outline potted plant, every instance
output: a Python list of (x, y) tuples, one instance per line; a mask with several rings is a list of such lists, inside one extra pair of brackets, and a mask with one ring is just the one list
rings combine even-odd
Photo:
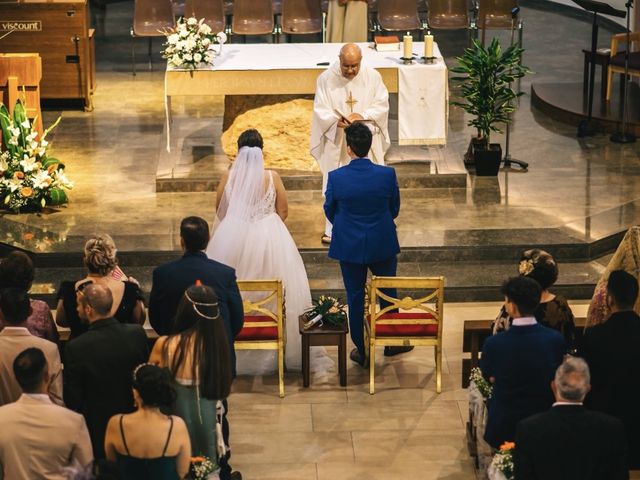
[(451, 71), (462, 76), (452, 77), (452, 81), (459, 82), (459, 91), (463, 101), (451, 101), (452, 105), (458, 106), (474, 117), (467, 124), (477, 129), (477, 136), (472, 139), (467, 160), (475, 163), (476, 174), (482, 176), (497, 175), (502, 157), (501, 144), (491, 144), (490, 139), (491, 132), (502, 133), (499, 125), (510, 121), (510, 115), (515, 109), (512, 101), (524, 93), (518, 93), (511, 88), (512, 82), (530, 72), (529, 68), (521, 64), (521, 55), (524, 50), (517, 45), (513, 45), (503, 51), (497, 38), (494, 38), (489, 46), (485, 47), (477, 40), (473, 40), (473, 45), (465, 50), (463, 55), (457, 58), (459, 65)]

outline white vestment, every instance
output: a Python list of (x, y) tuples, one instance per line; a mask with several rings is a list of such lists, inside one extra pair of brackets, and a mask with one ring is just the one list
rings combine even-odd
[[(357, 76), (350, 80), (342, 75), (339, 60), (318, 77), (314, 105), (310, 146), (311, 155), (315, 158), (323, 175), (323, 193), (326, 188), (328, 172), (347, 164), (350, 160), (345, 142), (344, 129), (338, 127), (338, 117), (336, 110), (347, 116), (351, 113), (358, 113), (366, 120), (371, 120), (368, 124), (373, 130), (373, 140), (369, 157), (373, 162), (384, 165), (384, 156), (390, 145), (388, 130), (388, 115), (389, 111), (388, 92), (379, 73), (374, 69), (362, 64)], [(326, 234), (331, 236), (331, 227), (327, 220)]]

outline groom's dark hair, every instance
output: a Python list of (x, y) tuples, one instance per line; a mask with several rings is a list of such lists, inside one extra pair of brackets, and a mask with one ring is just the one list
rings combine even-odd
[(346, 140), (347, 146), (349, 146), (355, 155), (361, 158), (366, 157), (371, 147), (372, 141), (372, 135), (371, 130), (363, 123), (359, 122), (355, 122), (345, 128)]
[(260, 133), (255, 129), (249, 129), (243, 132), (242, 132), (238, 139), (237, 144), (239, 149), (243, 147), (257, 147), (263, 150), (263, 139)]
[(180, 235), (183, 241), (185, 250), (189, 252), (195, 252), (204, 250), (207, 246), (209, 239), (209, 228), (207, 223), (203, 218), (195, 216), (191, 216), (183, 219), (180, 226)]

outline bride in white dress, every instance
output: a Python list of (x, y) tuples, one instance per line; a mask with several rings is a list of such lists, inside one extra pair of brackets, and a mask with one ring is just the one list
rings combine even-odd
[[(222, 178), (217, 190), (217, 215), (213, 233), (206, 251), (208, 257), (235, 268), (238, 280), (266, 279), (277, 278), (282, 280), (285, 292), (286, 324), (286, 347), (285, 359), (288, 370), (301, 370), (301, 343), (298, 328), (298, 316), (311, 307), (311, 297), (307, 275), (301, 256), (284, 222), (288, 213), (287, 197), (282, 181), (276, 172), (264, 169), (262, 138), (257, 130), (252, 129), (242, 133), (238, 140), (238, 154), (229, 172)], [(239, 374), (260, 374), (277, 370), (275, 351), (237, 351), (237, 368)], [(312, 349), (311, 368), (315, 371), (328, 369), (333, 363), (320, 348)]]

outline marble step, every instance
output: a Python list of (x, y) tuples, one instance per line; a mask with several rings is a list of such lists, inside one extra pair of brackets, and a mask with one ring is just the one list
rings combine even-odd
[[(444, 276), (446, 280), (445, 300), (460, 302), (493, 301), (501, 299), (500, 286), (505, 279), (518, 273), (516, 262), (476, 261), (446, 262), (434, 262), (422, 261), (406, 262), (400, 261), (397, 272), (398, 276)], [(596, 283), (611, 256), (604, 256), (592, 261), (561, 263), (559, 279), (552, 291), (574, 300), (590, 298)], [(313, 296), (328, 294), (344, 298), (344, 289), (338, 262), (318, 263), (306, 261), (305, 264)], [(53, 306), (55, 302), (55, 295), (60, 281), (81, 278), (85, 270), (81, 267), (58, 268), (38, 268), (32, 292), (37, 297), (43, 299)], [(134, 266), (122, 261), (122, 268), (129, 275), (135, 277), (140, 283), (146, 298), (150, 291), (153, 266)]]

